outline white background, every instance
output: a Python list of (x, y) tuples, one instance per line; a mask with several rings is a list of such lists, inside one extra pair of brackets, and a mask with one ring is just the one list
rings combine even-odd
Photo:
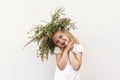
[(120, 28), (119, 30), (120, 24), (120, 4), (119, 0), (0, 0), (0, 80), (53, 80), (54, 73), (56, 64), (55, 61), (55, 55), (49, 57), (49, 60), (43, 63), (39, 60), (41, 59), (36, 57), (36, 47), (37, 49), (36, 43), (32, 43), (23, 50), (22, 47), (23, 49), (24, 44), (28, 42), (27, 34), (26, 34), (32, 27), (32, 25), (36, 25), (42, 22), (41, 21), (41, 20), (50, 21), (50, 12), (54, 12), (55, 8), (63, 6), (64, 7), (66, 11), (65, 12), (66, 16), (72, 18), (73, 22), (77, 22), (76, 25), (78, 28), (77, 30), (73, 31), (73, 33), (80, 41), (84, 48), (83, 61), (80, 71), (81, 80), (120, 80)]

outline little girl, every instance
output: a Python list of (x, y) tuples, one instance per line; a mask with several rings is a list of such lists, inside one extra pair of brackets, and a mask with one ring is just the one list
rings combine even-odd
[(30, 30), (35, 34), (30, 37), (31, 38), (32, 38), (30, 42), (27, 43), (24, 47), (28, 45), (29, 43), (34, 41), (38, 42), (38, 48), (37, 52), (38, 56), (40, 56), (42, 60), (47, 59), (48, 59), (48, 55), (49, 53), (57, 55), (56, 56), (56, 61), (57, 65), (55, 75), (54, 80), (80, 80), (79, 74), (79, 70), (82, 62), (82, 56), (83, 50), (81, 45), (78, 41), (78, 40), (67, 30), (71, 28), (74, 29), (75, 27), (73, 23), (72, 23), (70, 18), (61, 18), (60, 16), (64, 14), (63, 11), (65, 11), (61, 8), (59, 9), (57, 9), (53, 15), (50, 16), (52, 17), (51, 22), (50, 22), (45, 25), (41, 25), (41, 24), (38, 25), (32, 29)]
[(56, 46), (54, 50), (54, 52), (56, 55), (56, 61), (57, 65), (55, 74), (54, 79), (55, 80), (80, 80), (79, 74), (79, 70), (82, 62), (82, 56), (83, 50), (81, 44), (79, 44), (79, 43), (76, 39), (68, 30), (64, 29), (63, 29), (59, 31), (56, 31), (52, 37), (52, 40), (53, 42)]

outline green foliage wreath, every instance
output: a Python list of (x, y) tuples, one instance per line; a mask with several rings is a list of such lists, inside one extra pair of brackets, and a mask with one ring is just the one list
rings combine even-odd
[(54, 13), (54, 14), (51, 15), (51, 21), (45, 25), (39, 24), (32, 28), (28, 34), (34, 33), (32, 34), (30, 38), (33, 38), (23, 47), (26, 47), (29, 43), (33, 42), (37, 42), (38, 43), (37, 56), (38, 57), (40, 56), (43, 62), (45, 59), (48, 59), (48, 54), (54, 54), (54, 51), (53, 53), (55, 45), (52, 43), (52, 39), (51, 38), (54, 33), (55, 32), (64, 28), (65, 29), (70, 29), (70, 28), (74, 29), (76, 28), (74, 24), (75, 23), (72, 23), (70, 18), (66, 18), (62, 17), (61, 19), (61, 15), (64, 15), (64, 10), (61, 6), (61, 8), (57, 8)]

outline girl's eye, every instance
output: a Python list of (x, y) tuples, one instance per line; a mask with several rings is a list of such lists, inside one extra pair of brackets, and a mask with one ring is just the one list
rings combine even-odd
[(59, 38), (62, 38), (62, 35), (60, 35)]

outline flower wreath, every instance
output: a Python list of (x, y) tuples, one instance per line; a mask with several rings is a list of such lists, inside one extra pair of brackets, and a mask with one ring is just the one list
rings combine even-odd
[(57, 8), (54, 13), (54, 14), (51, 15), (51, 21), (45, 25), (39, 24), (32, 28), (28, 34), (34, 33), (32, 34), (34, 35), (30, 35), (32, 36), (28, 38), (33, 38), (23, 47), (26, 47), (29, 43), (33, 42), (37, 42), (38, 43), (37, 56), (38, 57), (40, 56), (42, 60), (42, 61), (46, 59), (48, 59), (48, 54), (54, 54), (54, 49), (55, 45), (53, 43), (51, 37), (52, 39), (52, 36), (54, 33), (55, 32), (62, 29), (67, 29), (69, 30), (70, 28), (74, 29), (76, 28), (74, 24), (75, 23), (72, 23), (70, 18), (66, 18), (62, 17), (61, 19), (61, 15), (64, 15), (64, 10), (61, 6), (61, 8)]

